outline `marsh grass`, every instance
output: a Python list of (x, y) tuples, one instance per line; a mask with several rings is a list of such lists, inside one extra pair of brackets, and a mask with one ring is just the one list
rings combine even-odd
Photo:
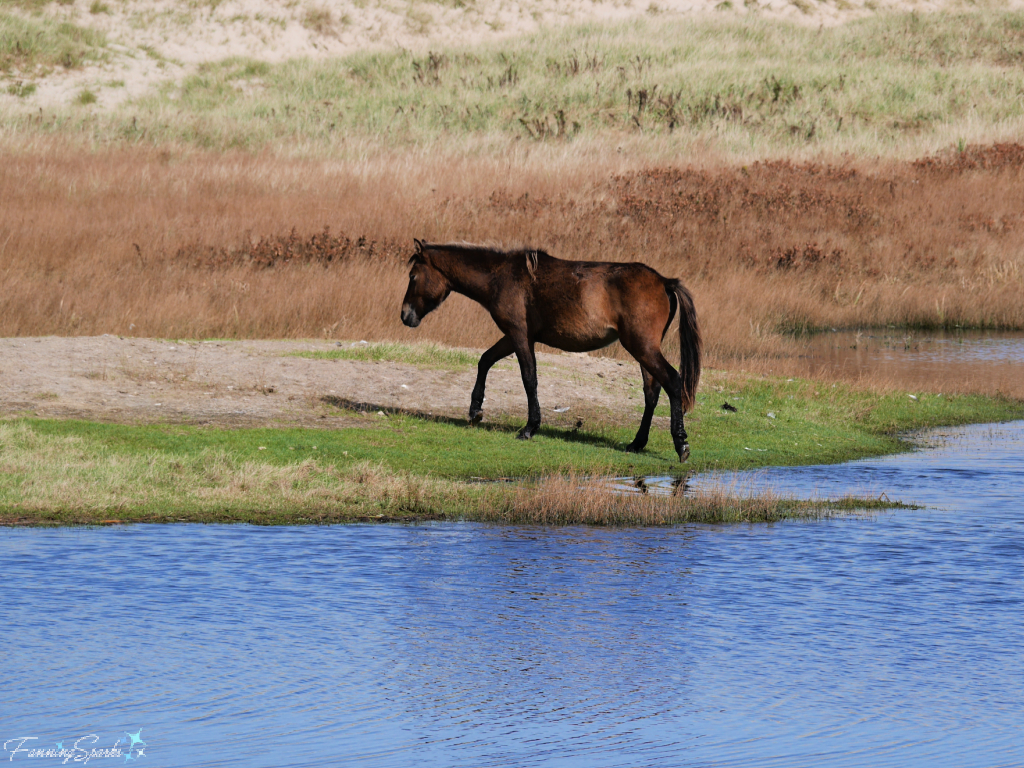
[(286, 463), (246, 458), (224, 449), (156, 450), (127, 453), (98, 444), (87, 435), (40, 431), (36, 422), (0, 422), (0, 446), (4, 461), (0, 475), (0, 525), (78, 525), (143, 522), (245, 522), (259, 524), (320, 524), (364, 521), (475, 520), (508, 524), (575, 525), (660, 525), (687, 522), (768, 522), (790, 517), (821, 517), (842, 509), (878, 507), (875, 502), (842, 500), (833, 510), (827, 502), (798, 502), (766, 494), (735, 497), (717, 491), (678, 498), (614, 494), (596, 490), (589, 479), (573, 474), (546, 478), (531, 486), (469, 483), (396, 471), (377, 461), (334, 462), (330, 457), (303, 453)]
[(594, 525), (662, 525), (675, 522), (709, 522), (770, 521), (780, 519), (796, 509), (798, 505), (779, 498), (770, 491), (757, 494), (727, 494), (721, 489), (698, 492), (692, 495), (666, 496), (636, 493), (613, 493), (597, 485), (594, 478), (569, 474), (546, 477), (537, 483), (518, 487), (510, 500), (492, 511), (496, 521), (526, 524), (559, 525), (587, 524)]
[(799, 500), (780, 496), (770, 490), (752, 491), (721, 486), (670, 495), (639, 493), (614, 493), (595, 485), (595, 478), (570, 473), (548, 476), (538, 482), (518, 486), (514, 493), (479, 511), (475, 519), (506, 524), (620, 526), (653, 526), (692, 523), (710, 524), (752, 522), (773, 522), (790, 518), (807, 518), (818, 519), (835, 515), (883, 509), (910, 508), (901, 503), (851, 497), (834, 500)]
[[(484, 349), (498, 340), (498, 330), (483, 308), (456, 294), (414, 331), (398, 320), (413, 238), (539, 246), (562, 258), (645, 262), (665, 275), (681, 277), (695, 295), (710, 366), (801, 377), (810, 371), (790, 333), (830, 327), (1024, 328), (1024, 225), (1024, 149), (1019, 145), (967, 146), (910, 162), (843, 161), (833, 164), (778, 161), (736, 165), (709, 160), (690, 165), (653, 167), (619, 154), (558, 153), (552, 144), (482, 159), (388, 152), (359, 162), (325, 162), (240, 153), (212, 153), (140, 147), (82, 152), (77, 145), (48, 140), (2, 151), (0, 193), (7, 216), (0, 223), (0, 333), (7, 335), (133, 335), (173, 338), (328, 338), (411, 345), (425, 341), (456, 348)], [(1024, 397), (1024, 382), (1010, 370), (1000, 380), (950, 375), (925, 383), (934, 392), (989, 392)], [(678, 360), (674, 331), (666, 339), (669, 360)], [(900, 387), (899, 372), (891, 382), (867, 380), (862, 384)], [(602, 353), (626, 357), (617, 344)]]
[[(114, 515), (131, 520), (201, 520), (267, 522), (311, 522), (345, 520), (408, 511), (410, 492), (407, 478), (367, 463), (339, 468), (306, 455), (291, 464), (281, 465), (242, 458), (222, 450), (127, 452), (107, 450), (81, 435), (43, 435), (26, 424), (0, 424), (0, 442), (4, 451), (4, 470), (0, 475), (0, 503), (6, 523), (23, 516), (31, 520), (70, 522), (95, 522)], [(452, 494), (446, 484), (424, 478), (416, 481), (417, 487), (428, 492), (439, 514)]]

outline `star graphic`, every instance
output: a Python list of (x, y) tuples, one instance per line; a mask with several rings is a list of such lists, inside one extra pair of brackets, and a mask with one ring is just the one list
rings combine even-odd
[(62, 742), (57, 742), (56, 745), (58, 750), (62, 750), (63, 748), (62, 744), (64, 743)]
[(138, 757), (144, 756), (144, 748), (140, 748), (138, 751), (137, 756)]
[(147, 744), (141, 738), (141, 728), (137, 733), (133, 734), (126, 732), (126, 734), (131, 740), (131, 744), (129, 748), (129, 751), (134, 748), (137, 743), (145, 746)]

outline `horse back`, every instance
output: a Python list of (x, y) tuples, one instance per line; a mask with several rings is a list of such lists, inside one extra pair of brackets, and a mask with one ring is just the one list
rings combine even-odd
[(530, 288), (530, 309), (538, 340), (555, 347), (575, 351), (586, 351), (599, 348), (615, 341), (624, 333), (648, 333), (650, 328), (659, 338), (668, 322), (672, 307), (664, 278), (651, 268), (638, 263), (594, 262), (566, 261), (550, 257), (539, 259)]
[(668, 295), (665, 289), (666, 280), (655, 270), (641, 263), (567, 261), (551, 258), (551, 264), (539, 263), (532, 290), (535, 300), (551, 305), (571, 304), (592, 309), (603, 307), (606, 312), (618, 314), (626, 310), (633, 311), (641, 304), (654, 302), (668, 307)]

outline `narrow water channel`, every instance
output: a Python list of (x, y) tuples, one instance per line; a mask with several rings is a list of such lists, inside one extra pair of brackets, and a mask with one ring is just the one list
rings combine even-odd
[(971, 331), (929, 332), (888, 329), (865, 329), (828, 332), (795, 338), (792, 343), (794, 353), (804, 360), (811, 375), (828, 374), (854, 380), (863, 375), (879, 381), (889, 377), (905, 386), (931, 386), (937, 381), (966, 383), (992, 390), (1016, 391), (1024, 375), (1024, 332)]

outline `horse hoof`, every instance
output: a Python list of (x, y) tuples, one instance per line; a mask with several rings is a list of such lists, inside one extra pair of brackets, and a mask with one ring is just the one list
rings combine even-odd
[(690, 455), (690, 448), (688, 444), (684, 444), (682, 448), (678, 453), (680, 463), (686, 462)]
[(532, 433), (528, 432), (527, 433), (526, 429), (520, 431), (517, 435), (516, 439), (521, 440), (528, 440), (532, 438)]
[(470, 414), (470, 426), (477, 427), (481, 423), (483, 414), (479, 412), (475, 414)]
[(631, 443), (624, 448), (624, 451), (628, 453), (639, 453), (643, 450), (645, 446), (634, 444), (636, 443)]

